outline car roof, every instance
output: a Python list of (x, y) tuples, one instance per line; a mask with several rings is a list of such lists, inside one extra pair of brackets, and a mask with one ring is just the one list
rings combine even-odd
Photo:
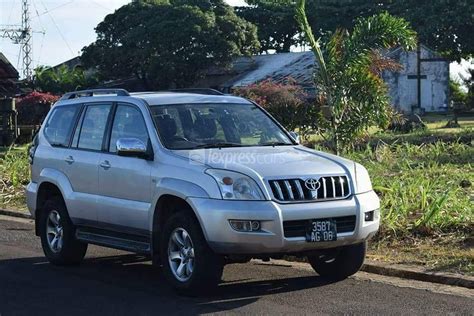
[(183, 104), (202, 103), (228, 103), (247, 104), (251, 104), (251, 102), (243, 98), (229, 95), (213, 95), (190, 93), (185, 93), (162, 92), (158, 93), (132, 93), (131, 96), (139, 98), (147, 102), (150, 106), (159, 105)]
[(241, 104), (253, 104), (245, 98), (228, 95), (214, 95), (194, 93), (174, 92), (136, 92), (125, 96), (121, 95), (102, 94), (91, 96), (76, 97), (76, 98), (60, 100), (57, 105), (75, 104), (77, 103), (106, 101), (111, 102), (123, 102), (130, 101), (130, 99), (139, 99), (145, 101), (149, 106), (184, 104), (191, 104), (195, 103), (199, 104), (206, 103), (218, 103)]

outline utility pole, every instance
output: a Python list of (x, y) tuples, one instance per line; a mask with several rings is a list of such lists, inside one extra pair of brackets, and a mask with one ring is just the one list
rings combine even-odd
[(30, 24), (29, 5), (28, 0), (22, 0), (22, 19), (21, 26), (10, 26), (0, 27), (0, 38), (8, 38), (14, 42), (12, 43), (21, 45), (21, 50), (23, 57), (23, 75), (26, 80), (29, 81), (32, 79), (33, 72), (32, 65), (32, 32)]

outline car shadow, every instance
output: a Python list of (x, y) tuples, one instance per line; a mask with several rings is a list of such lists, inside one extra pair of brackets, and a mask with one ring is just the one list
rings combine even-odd
[[(148, 257), (131, 254), (102, 257), (86, 258), (80, 266), (60, 267), (49, 264), (44, 257), (38, 257), (0, 260), (0, 284), (8, 284), (0, 297), (0, 314), (47, 314), (67, 308), (69, 314), (98, 314), (102, 313), (127, 314), (132, 307), (134, 311), (144, 314), (159, 312), (169, 314), (184, 313), (188, 314), (227, 311), (251, 304), (265, 296), (296, 291), (328, 285), (332, 282), (317, 276), (299, 276), (278, 279), (266, 278), (255, 280), (247, 275), (240, 275), (236, 278), (232, 271), (228, 272), (233, 279), (222, 282), (217, 289), (210, 293), (195, 297), (187, 297), (179, 295), (166, 283), (160, 269), (152, 266)], [(22, 300), (28, 297), (28, 305)], [(268, 269), (261, 265), (258, 269)], [(235, 266), (230, 269), (241, 269)], [(244, 266), (240, 265), (245, 270), (249, 270)], [(55, 303), (50, 305), (50, 301)]]

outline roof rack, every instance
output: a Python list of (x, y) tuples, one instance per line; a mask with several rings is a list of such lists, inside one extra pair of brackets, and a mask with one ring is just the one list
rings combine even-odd
[(202, 94), (207, 95), (223, 95), (225, 94), (217, 90), (209, 88), (185, 88), (183, 89), (174, 89), (168, 90), (169, 92), (184, 93)]
[(85, 90), (70, 92), (63, 95), (60, 100), (68, 100), (83, 97), (92, 97), (96, 94), (103, 95), (111, 94), (115, 94), (118, 96), (130, 96), (129, 92), (127, 90), (121, 89), (88, 89), (90, 90)]

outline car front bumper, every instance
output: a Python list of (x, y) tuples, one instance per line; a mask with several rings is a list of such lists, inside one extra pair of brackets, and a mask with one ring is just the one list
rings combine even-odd
[[(354, 195), (347, 199), (343, 200), (308, 203), (280, 204), (273, 201), (237, 201), (196, 198), (187, 198), (193, 208), (200, 222), (205, 236), (211, 248), (216, 252), (222, 254), (278, 254), (302, 252), (336, 247), (363, 242), (373, 236), (379, 228), (379, 214), (380, 204), (378, 196), (371, 191), (363, 194)], [(283, 223), (285, 221), (319, 219), (356, 215), (355, 228), (353, 232), (337, 233), (337, 241), (312, 243), (306, 241), (305, 237), (297, 237), (285, 238)], [(235, 220), (252, 220), (261, 222), (261, 231), (253, 232), (237, 232), (229, 224), (230, 219)], [(375, 211), (374, 220), (365, 222), (364, 217), (364, 212)]]

